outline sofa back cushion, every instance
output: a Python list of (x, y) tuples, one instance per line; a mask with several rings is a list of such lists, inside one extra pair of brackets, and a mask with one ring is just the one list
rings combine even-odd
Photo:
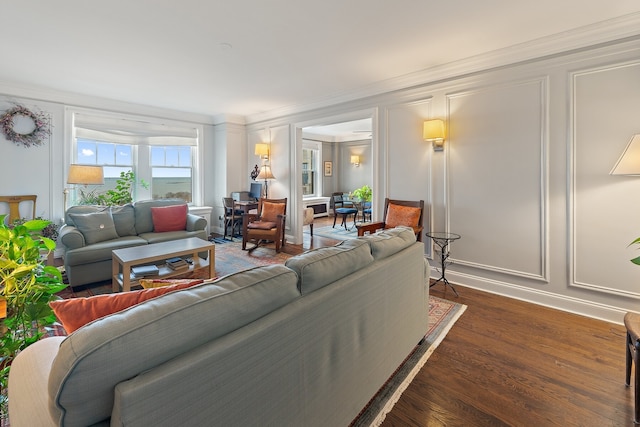
[(117, 233), (120, 237), (129, 236), (136, 236), (135, 221), (135, 213), (133, 204), (129, 203), (121, 206), (114, 206), (110, 208), (112, 213), (113, 218)]
[(332, 247), (326, 247), (308, 251), (302, 254), (288, 259), (285, 265), (295, 271), (298, 276), (298, 286), (302, 294), (306, 294), (336, 281), (372, 263), (373, 259), (369, 245), (364, 240), (350, 239)]
[(165, 206), (180, 205), (186, 203), (181, 199), (161, 199), (157, 200), (148, 200), (138, 201), (134, 203), (135, 217), (135, 227), (137, 235), (154, 231), (151, 209), (153, 207), (160, 207)]
[(57, 424), (70, 426), (91, 425), (109, 419), (113, 405), (113, 392), (116, 385), (154, 367), (239, 328), (285, 305), (299, 297), (296, 274), (281, 264), (253, 269), (225, 277), (217, 281), (165, 294), (88, 324), (74, 332), (63, 341), (52, 365), (49, 379), (50, 411)]
[(358, 237), (358, 239), (369, 243), (372, 255), (375, 260), (385, 258), (398, 252), (410, 246), (416, 242), (416, 237), (412, 228), (406, 227), (397, 227), (392, 229), (386, 229), (377, 233)]

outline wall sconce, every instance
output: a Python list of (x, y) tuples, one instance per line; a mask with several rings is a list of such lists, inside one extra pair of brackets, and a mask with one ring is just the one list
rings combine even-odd
[(609, 175), (627, 175), (636, 176), (640, 175), (640, 134), (636, 134), (631, 139), (625, 148), (622, 154), (614, 166)]
[(255, 155), (260, 157), (263, 161), (264, 162), (268, 161), (270, 155), (269, 144), (265, 143), (256, 143), (255, 146), (255, 152), (254, 150)]
[(444, 127), (444, 121), (440, 119), (432, 119), (424, 121), (423, 130), (423, 139), (426, 141), (432, 141), (433, 151), (444, 151), (444, 140), (445, 136)]
[(357, 155), (351, 155), (350, 158), (350, 163), (356, 166), (357, 168), (360, 164), (360, 157)]

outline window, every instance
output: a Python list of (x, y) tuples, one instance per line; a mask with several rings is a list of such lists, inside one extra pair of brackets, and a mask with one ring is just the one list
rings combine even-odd
[[(105, 181), (103, 186), (93, 186), (89, 189), (95, 193), (101, 193), (115, 188), (121, 172), (133, 171), (136, 178), (136, 186), (133, 190), (133, 200), (169, 198), (181, 198), (189, 203), (199, 203), (200, 198), (198, 189), (202, 187), (195, 179), (198, 162), (198, 144), (202, 129), (188, 124), (120, 116), (90, 112), (74, 112), (73, 119), (74, 145), (72, 163), (103, 166)], [(72, 195), (72, 200), (77, 201), (77, 195)]]
[(151, 187), (153, 199), (170, 198), (180, 198), (188, 202), (192, 202), (192, 172), (191, 147), (169, 146), (159, 146), (157, 147), (151, 147), (151, 170), (152, 174)]
[(320, 195), (318, 167), (320, 155), (319, 149), (316, 144), (303, 141), (302, 158), (302, 189), (303, 197), (308, 197)]

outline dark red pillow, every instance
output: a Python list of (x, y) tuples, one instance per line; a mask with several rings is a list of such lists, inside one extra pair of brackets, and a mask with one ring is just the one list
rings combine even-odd
[(152, 220), (155, 232), (164, 232), (185, 230), (186, 227), (188, 208), (186, 204), (182, 204), (180, 205), (175, 205), (160, 207), (151, 207)]

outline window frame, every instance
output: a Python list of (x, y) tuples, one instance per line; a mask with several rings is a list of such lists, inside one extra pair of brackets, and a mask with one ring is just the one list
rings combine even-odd
[[(152, 184), (151, 146), (189, 146), (191, 155), (192, 187), (192, 200), (188, 205), (197, 206), (202, 206), (204, 201), (203, 182), (203, 144), (204, 126), (190, 122), (130, 114), (108, 112), (99, 110), (67, 107), (65, 117), (65, 127), (67, 132), (69, 144), (65, 144), (66, 148), (64, 170), (65, 180), (68, 175), (69, 165), (77, 162), (77, 138), (92, 140), (100, 142), (132, 145), (132, 168), (136, 176), (138, 183), (142, 180)], [(105, 129), (114, 129), (120, 132), (134, 134), (124, 143), (116, 133), (112, 141), (105, 138), (91, 138), (84, 135), (78, 135), (96, 130), (96, 135), (100, 134), (102, 125)], [(153, 195), (151, 185), (146, 189), (137, 183), (133, 193), (134, 201), (151, 199)], [(76, 123), (86, 123), (88, 117), (95, 122), (81, 128)], [(138, 125), (140, 130), (140, 135), (135, 135)], [(149, 150), (140, 149), (146, 146)], [(122, 128), (118, 128), (119, 124), (123, 124)], [(167, 134), (162, 134), (166, 128)]]

